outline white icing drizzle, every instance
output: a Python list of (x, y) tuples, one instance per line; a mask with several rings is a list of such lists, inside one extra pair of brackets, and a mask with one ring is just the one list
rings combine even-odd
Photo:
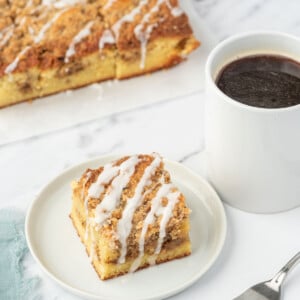
[[(173, 214), (172, 213), (175, 206), (179, 199), (180, 193), (179, 191), (171, 192), (173, 187), (171, 183), (163, 185), (158, 193), (161, 193), (161, 195), (157, 195), (153, 201), (152, 205), (150, 213), (148, 214), (146, 218), (149, 216), (148, 225), (147, 223), (143, 225), (142, 234), (144, 229), (144, 236), (141, 236), (139, 243), (139, 255), (137, 259), (133, 263), (130, 269), (130, 272), (133, 272), (137, 270), (141, 263), (142, 258), (144, 255), (144, 239), (147, 229), (149, 225), (149, 221), (153, 221), (154, 215), (152, 216), (154, 210), (155, 210), (154, 214), (157, 216), (162, 216), (160, 223), (160, 229), (159, 236), (156, 248), (154, 254), (148, 258), (149, 265), (155, 265), (157, 256), (161, 251), (162, 246), (166, 233), (166, 227), (169, 221)], [(163, 207), (160, 202), (158, 203), (153, 203), (163, 198), (161, 197), (168, 198), (168, 203), (166, 207)]]
[(107, 2), (103, 7), (104, 10), (106, 10), (110, 8), (116, 0), (108, 0)]
[(33, 0), (28, 0), (26, 7), (26, 8), (32, 6), (33, 4)]
[[(118, 166), (113, 166), (113, 164), (108, 164), (104, 166), (103, 171), (99, 175), (96, 181), (89, 188), (87, 197), (85, 199), (86, 218), (85, 239), (86, 241), (88, 238), (89, 226), (93, 223), (100, 225), (104, 222), (109, 215), (102, 212), (105, 208), (107, 210), (106, 203), (100, 204), (104, 201), (105, 195), (102, 201), (95, 209), (95, 218), (89, 218), (88, 213), (88, 202), (89, 198), (99, 198), (102, 193), (103, 193), (104, 189), (104, 185), (107, 184), (119, 174), (122, 170), (126, 172), (129, 167), (133, 167), (133, 163), (137, 163), (136, 158), (138, 157), (135, 157), (130, 160), (125, 161)], [(104, 212), (109, 213), (108, 210)], [(108, 197), (106, 201), (109, 201)], [(102, 222), (96, 222), (100, 220)], [(109, 191), (106, 193), (111, 193)], [(117, 202), (114, 203), (117, 205)], [(110, 198), (112, 195), (110, 194)], [(123, 163), (128, 162), (125, 164)]]
[(25, 15), (24, 18), (23, 16), (19, 22), (20, 26), (23, 26), (25, 23), (27, 19), (27, 18)]
[(132, 224), (132, 220), (134, 213), (138, 206), (142, 203), (143, 199), (143, 194), (144, 188), (147, 182), (151, 177), (161, 162), (161, 157), (155, 154), (154, 159), (150, 165), (145, 169), (144, 173), (136, 187), (135, 192), (132, 198), (127, 199), (126, 205), (123, 211), (122, 216), (117, 225), (117, 235), (121, 244), (120, 255), (119, 260), (118, 258), (118, 263), (124, 263), (127, 251), (127, 238), (131, 232)]
[(145, 14), (141, 22), (134, 28), (134, 32), (136, 37), (140, 42), (141, 48), (141, 55), (140, 68), (143, 69), (145, 68), (145, 64), (147, 48), (148, 40), (150, 39), (153, 29), (156, 28), (163, 19), (161, 19), (156, 23), (147, 25), (151, 16), (155, 13), (159, 11), (159, 7), (164, 3), (167, 5), (171, 13), (174, 17), (176, 17), (182, 14), (184, 12), (178, 7), (174, 7), (171, 5), (169, 0), (157, 0), (156, 4), (153, 6), (147, 14)]
[(83, 3), (86, 1), (80, 0), (43, 0), (42, 3), (42, 5), (48, 6), (52, 6), (56, 8), (66, 8), (64, 7), (75, 5), (79, 3)]
[(140, 0), (139, 5), (130, 11), (129, 13), (125, 15), (116, 22), (112, 27), (113, 32), (115, 33), (116, 39), (118, 41), (120, 29), (124, 23), (128, 22), (132, 22), (137, 14), (141, 12), (141, 9), (149, 2), (146, 0)]
[(79, 43), (85, 38), (91, 34), (91, 27), (93, 26), (94, 22), (95, 21), (91, 21), (87, 23), (82, 30), (80, 30), (78, 34), (74, 37), (66, 53), (64, 62), (67, 63), (69, 62), (69, 58), (75, 54), (76, 53), (75, 46)]
[(120, 202), (120, 198), (124, 188), (126, 187), (129, 182), (131, 177), (134, 173), (136, 165), (138, 164), (140, 160), (137, 156), (132, 156), (122, 163), (118, 168), (119, 174), (112, 181), (110, 185), (110, 189), (106, 191), (101, 202), (97, 206), (95, 209), (95, 217), (94, 222), (101, 226), (110, 216), (113, 210), (117, 207)]
[(96, 181), (90, 187), (88, 191), (88, 196), (94, 198), (99, 198), (100, 196), (104, 190), (104, 185), (109, 183), (118, 173), (120, 169), (119, 168), (118, 166), (113, 166), (112, 164), (108, 164), (104, 166), (103, 170), (98, 177)]
[(10, 27), (14, 25), (10, 25), (4, 28), (0, 31), (0, 39), (2, 39), (6, 32), (9, 31)]
[(29, 46), (26, 46), (17, 56), (12, 63), (8, 65), (4, 71), (5, 74), (8, 74), (12, 72), (16, 69), (21, 58), (30, 48)]
[(41, 4), (46, 6), (50, 6), (54, 4), (55, 1), (56, 3), (56, 0), (42, 0), (42, 3)]
[(170, 2), (170, 0), (166, 0), (166, 3), (171, 13), (174, 17), (177, 17), (183, 14), (184, 13), (182, 9), (178, 6), (177, 7), (173, 7)]
[(156, 195), (152, 200), (151, 204), (151, 208), (144, 221), (143, 226), (141, 231), (141, 235), (139, 241), (139, 254), (138, 258), (134, 261), (130, 269), (130, 272), (133, 272), (137, 270), (141, 263), (142, 258), (144, 255), (144, 248), (145, 238), (149, 225), (154, 223), (155, 219), (155, 216), (161, 207), (162, 203), (161, 202), (162, 198), (167, 197), (174, 185), (170, 184), (162, 184), (158, 191), (157, 191)]
[(33, 36), (35, 35), (35, 30), (30, 26), (28, 26), (28, 31), (32, 37)]
[[(118, 174), (119, 168), (117, 167), (113, 167), (112, 164), (109, 164), (105, 165), (103, 170), (100, 174), (95, 182), (89, 187), (88, 193), (84, 201), (84, 205), (86, 212), (86, 221), (85, 236), (85, 240), (89, 239), (88, 238), (88, 231), (92, 221), (89, 217), (88, 214), (88, 202), (89, 198), (99, 198), (102, 193), (104, 190), (104, 184), (105, 184), (109, 183), (112, 179), (114, 177)], [(83, 190), (83, 192), (85, 188), (85, 184), (84, 183)], [(85, 183), (86, 183), (89, 180), (87, 179)]]
[(34, 43), (36, 43), (36, 44), (42, 41), (44, 37), (45, 34), (56, 21), (65, 11), (66, 10), (63, 10), (59, 12), (42, 27), (38, 34), (34, 39)]
[(147, 48), (147, 44), (152, 32), (154, 28), (158, 26), (158, 23), (151, 24), (147, 25), (145, 31), (144, 28), (146, 24), (149, 20), (152, 14), (156, 12), (158, 12), (160, 5), (166, 0), (158, 0), (155, 5), (150, 10), (147, 14), (145, 14), (141, 22), (134, 28), (134, 32), (136, 37), (140, 42), (141, 48), (141, 55), (140, 68), (143, 69), (145, 68), (145, 63)]
[(13, 35), (14, 29), (14, 25), (11, 25), (3, 29), (0, 33), (0, 47), (3, 47), (10, 39)]
[(103, 48), (104, 48), (105, 44), (115, 44), (115, 39), (112, 33), (109, 29), (106, 29), (103, 33), (99, 41), (99, 48), (101, 52)]
[(180, 194), (179, 190), (175, 192), (171, 193), (167, 196), (168, 199), (168, 203), (166, 207), (161, 207), (161, 208), (157, 213), (157, 215), (162, 215), (162, 218), (160, 222), (160, 230), (159, 237), (156, 249), (154, 253), (156, 256), (160, 253), (164, 238), (165, 238), (166, 234), (166, 226), (168, 222), (172, 216), (172, 212), (175, 206), (179, 199)]
[(171, 11), (172, 15), (175, 17), (177, 17), (183, 14), (184, 13), (182, 9), (179, 7), (173, 7)]
[(153, 255), (148, 257), (148, 262), (150, 265), (151, 266), (155, 265), (156, 263), (156, 259), (157, 255)]

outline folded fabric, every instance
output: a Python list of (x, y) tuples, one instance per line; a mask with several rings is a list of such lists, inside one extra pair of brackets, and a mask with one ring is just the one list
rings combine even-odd
[(0, 212), (0, 300), (35, 300), (40, 299), (36, 291), (36, 289), (38, 282), (38, 278), (24, 276), (24, 270), (22, 262), (28, 250), (24, 232), (24, 215), (20, 212), (10, 209), (2, 209)]

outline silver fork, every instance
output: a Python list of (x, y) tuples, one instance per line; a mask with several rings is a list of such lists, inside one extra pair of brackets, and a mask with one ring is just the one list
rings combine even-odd
[(290, 270), (300, 261), (300, 251), (272, 278), (272, 279), (255, 285), (247, 290), (239, 296), (232, 300), (279, 300), (281, 296), (281, 288), (282, 284)]

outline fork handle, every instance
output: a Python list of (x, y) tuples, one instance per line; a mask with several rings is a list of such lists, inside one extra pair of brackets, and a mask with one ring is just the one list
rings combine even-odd
[(300, 262), (300, 252), (298, 252), (293, 258), (289, 260), (285, 266), (275, 275), (271, 281), (271, 282), (279, 287), (283, 282), (291, 269), (295, 266)]

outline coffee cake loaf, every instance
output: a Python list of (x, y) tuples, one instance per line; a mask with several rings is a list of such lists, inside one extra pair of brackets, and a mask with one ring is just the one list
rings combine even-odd
[(175, 65), (184, 60), (189, 53), (199, 46), (199, 42), (194, 38), (187, 16), (178, 5), (178, 0), (8, 0), (0, 0), (0, 107), (78, 87), (114, 78), (121, 79), (132, 77)]

